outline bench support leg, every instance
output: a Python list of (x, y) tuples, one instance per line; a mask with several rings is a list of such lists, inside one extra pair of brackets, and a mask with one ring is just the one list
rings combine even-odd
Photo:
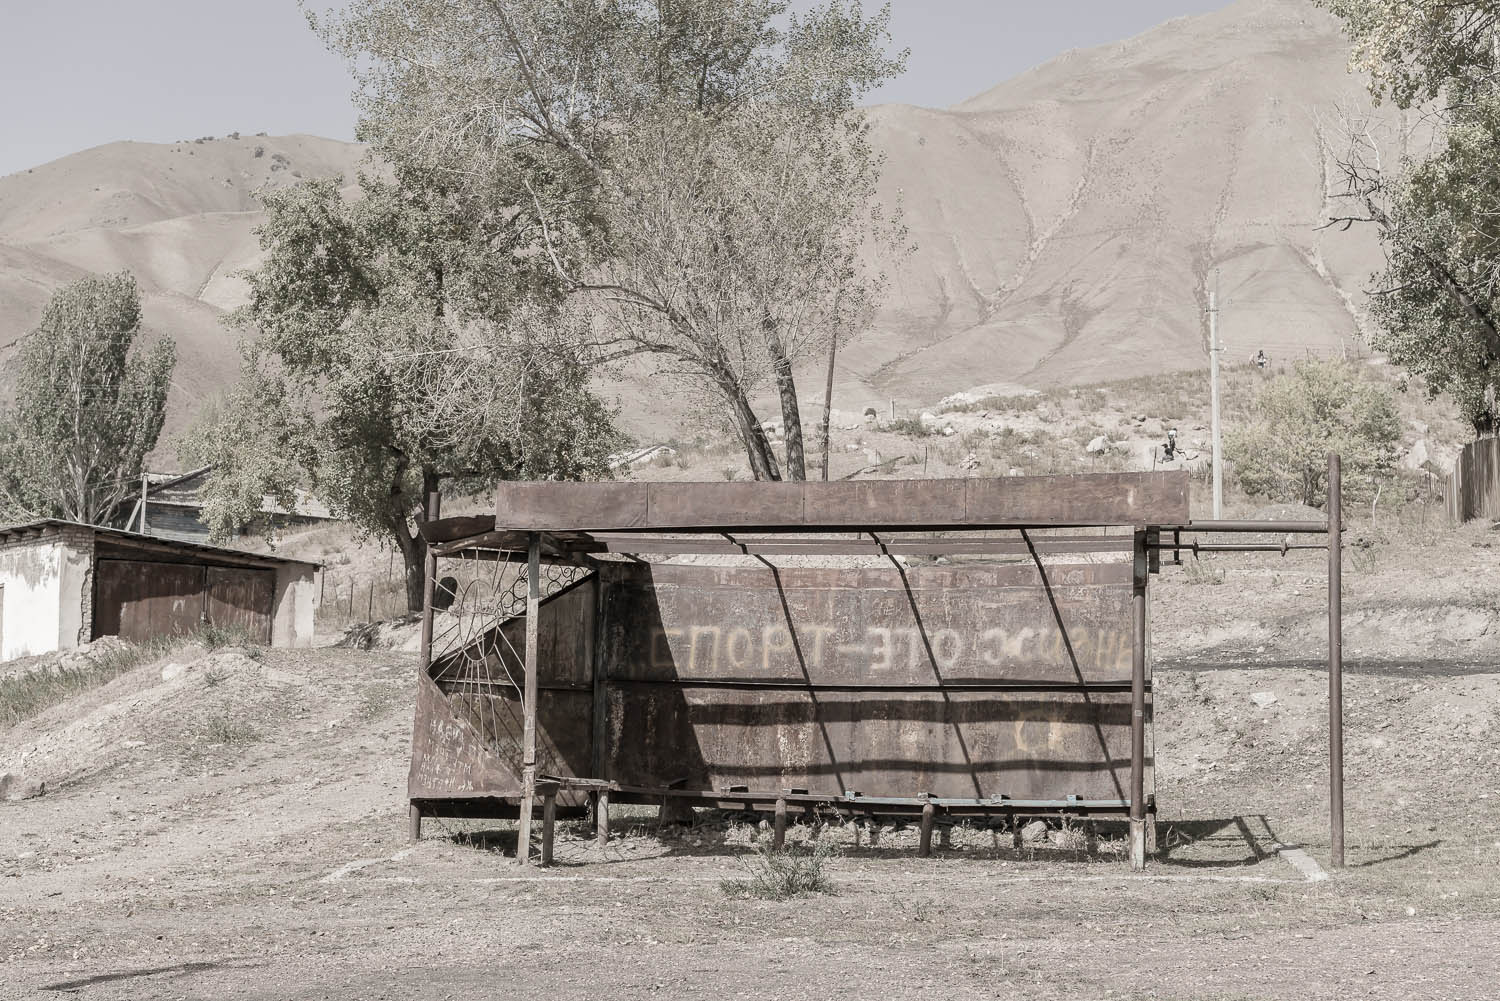
[(609, 795), (607, 790), (600, 790), (598, 794), (596, 813), (596, 844), (601, 848), (606, 848), (609, 836)]
[(543, 823), (541, 861), (542, 865), (549, 865), (553, 862), (554, 839), (556, 816), (556, 792), (549, 792), (544, 796), (543, 805)]

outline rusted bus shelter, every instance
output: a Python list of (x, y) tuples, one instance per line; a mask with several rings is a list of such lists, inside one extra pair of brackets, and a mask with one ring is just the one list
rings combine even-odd
[(1146, 636), (1147, 581), (1163, 550), (1189, 545), (1188, 474), (1175, 472), (991, 479), (758, 484), (508, 483), (499, 488), (495, 517), (435, 519), (423, 526), (431, 554), (409, 792), (414, 837), (424, 816), (519, 817), (521, 861), (528, 859), (535, 802), (543, 801), (543, 859), (548, 859), (555, 812), (594, 806), (603, 840), (611, 801), (706, 805), (774, 812), (779, 845), (788, 815), (813, 811), (921, 817), (922, 853), (940, 816), (1027, 816), (1127, 816), (1133, 864), (1144, 866), (1154, 819), (1151, 679)]

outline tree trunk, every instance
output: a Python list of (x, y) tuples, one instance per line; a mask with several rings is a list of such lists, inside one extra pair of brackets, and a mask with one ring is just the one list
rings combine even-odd
[(421, 614), (425, 598), (426, 554), (426, 544), (419, 534), (412, 532), (404, 515), (399, 515), (392, 519), (391, 528), (394, 539), (402, 557), (408, 614)]
[(787, 480), (806, 481), (805, 452), (802, 425), (794, 378), (789, 360), (782, 354), (775, 358), (775, 376), (782, 412), (785, 436)]
[(805, 454), (802, 424), (791, 362), (786, 353), (774, 320), (768, 316), (763, 319), (762, 326), (771, 360), (782, 412), (785, 436), (787, 480), (806, 481)]
[(837, 336), (831, 336), (830, 343), (824, 400), (822, 414), (822, 450), (821, 478), (825, 483), (829, 478), (831, 443), (831, 402), (833, 390), (837, 345)]
[(719, 387), (730, 407), (732, 420), (745, 448), (753, 477), (759, 481), (776, 481), (782, 479), (774, 452), (739, 383), (729, 372), (717, 366), (711, 366), (712, 378)]

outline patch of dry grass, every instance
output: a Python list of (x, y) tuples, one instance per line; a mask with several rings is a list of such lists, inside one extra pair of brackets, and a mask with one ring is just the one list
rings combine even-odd
[(820, 840), (808, 848), (792, 845), (778, 852), (765, 844), (758, 845), (754, 853), (740, 859), (748, 874), (746, 878), (721, 880), (720, 889), (725, 895), (734, 898), (749, 898), (780, 901), (813, 895), (835, 893), (835, 887), (828, 870), (829, 865), (837, 856), (838, 850), (831, 842)]
[(192, 637), (174, 637), (142, 645), (124, 643), (107, 645), (62, 663), (42, 666), (27, 672), (0, 679), (0, 725), (8, 727), (35, 716), (51, 707), (108, 682), (160, 657), (188, 641)]

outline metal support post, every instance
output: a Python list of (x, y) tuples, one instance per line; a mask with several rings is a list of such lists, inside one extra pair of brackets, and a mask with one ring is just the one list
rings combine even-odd
[(919, 856), (926, 857), (931, 855), (931, 844), (935, 815), (935, 808), (933, 802), (929, 801), (922, 806), (919, 848)]
[(524, 866), (529, 861), (531, 829), (535, 795), (536, 771), (536, 731), (538, 691), (538, 622), (540, 595), (540, 533), (528, 533), (528, 556), (524, 664), (522, 791), (519, 815), (517, 861)]
[(607, 789), (600, 789), (597, 796), (596, 819), (596, 842), (598, 847), (602, 849), (606, 847), (608, 842), (610, 825), (609, 812), (609, 793)]
[(1328, 654), (1329, 679), (1329, 749), (1331, 864), (1335, 869), (1345, 865), (1344, 838), (1342, 645), (1341, 598), (1342, 521), (1341, 510), (1341, 460), (1337, 453), (1329, 453), (1327, 481), (1329, 642)]
[(554, 852), (554, 836), (556, 820), (556, 807), (557, 787), (555, 783), (549, 785), (543, 799), (543, 829), (541, 853), (541, 863), (545, 866), (552, 864)]
[(1132, 602), (1131, 757), (1129, 805), (1131, 869), (1143, 872), (1146, 862), (1146, 830), (1144, 779), (1145, 745), (1146, 584), (1145, 532), (1137, 532)]
[[(426, 676), (431, 665), (434, 611), (435, 580), (437, 569), (437, 557), (432, 546), (428, 545), (425, 550), (424, 563), (423, 606), (420, 635), (419, 660), (422, 676)], [(433, 490), (426, 498), (425, 520), (434, 521), (439, 518), (441, 502), (440, 491)]]

